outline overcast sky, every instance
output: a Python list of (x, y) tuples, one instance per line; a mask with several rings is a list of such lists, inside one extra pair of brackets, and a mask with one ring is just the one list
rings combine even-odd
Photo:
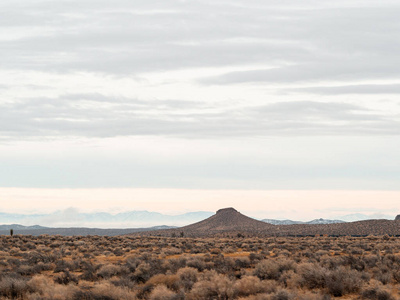
[[(400, 172), (400, 5), (399, 1), (349, 1), (189, 0), (46, 1), (42, 0), (0, 1), (0, 187), (46, 189), (69, 188), (124, 188), (125, 193), (134, 194), (136, 189), (192, 190), (194, 200), (187, 199), (187, 209), (196, 208), (201, 201), (211, 209), (218, 209), (222, 202), (214, 201), (212, 207), (208, 193), (201, 200), (195, 192), (201, 190), (257, 190), (267, 194), (273, 190), (323, 190), (386, 191), (399, 192)], [(28, 196), (22, 200), (1, 188), (0, 201), (16, 201), (23, 206), (33, 202)], [(381, 208), (372, 197), (365, 206), (391, 210), (391, 205)], [(72, 198), (70, 206), (83, 207), (83, 202)], [(330, 197), (322, 192), (315, 205)], [(158, 199), (160, 208), (167, 200)], [(149, 205), (150, 209), (157, 210), (157, 205)]]

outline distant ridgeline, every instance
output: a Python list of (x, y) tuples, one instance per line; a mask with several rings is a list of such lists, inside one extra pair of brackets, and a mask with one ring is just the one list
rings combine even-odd
[(377, 219), (352, 222), (342, 222), (334, 219), (331, 223), (317, 223), (325, 221), (320, 219), (309, 223), (295, 224), (278, 224), (276, 225), (256, 220), (242, 214), (233, 208), (225, 208), (217, 211), (216, 214), (202, 221), (186, 226), (178, 228), (165, 230), (159, 230), (143, 233), (138, 233), (139, 235), (200, 237), (203, 236), (224, 236), (228, 237), (243, 236), (316, 236), (324, 235), (329, 236), (366, 236), (370, 235), (381, 236), (385, 235), (396, 236), (400, 236), (400, 219), (400, 215), (397, 216), (395, 220)]
[[(251, 218), (242, 214), (232, 207), (220, 209), (215, 214), (201, 221), (182, 227), (158, 226), (147, 228), (110, 229), (90, 228), (53, 228), (38, 226), (24, 226), (16, 224), (8, 225), (0, 225), (0, 234), (9, 234), (12, 228), (14, 234), (39, 235), (41, 234), (58, 235), (121, 235), (125, 234), (155, 236), (186, 237), (219, 236), (232, 237), (255, 236), (318, 236), (322, 235), (333, 236), (366, 236), (370, 235), (381, 236), (385, 235), (394, 236), (400, 236), (400, 215), (396, 216), (395, 220), (378, 219), (352, 222), (344, 222), (336, 220), (330, 220), (318, 219), (307, 223), (285, 224), (279, 223), (273, 224)], [(286, 220), (282, 222), (287, 222), (291, 220)]]

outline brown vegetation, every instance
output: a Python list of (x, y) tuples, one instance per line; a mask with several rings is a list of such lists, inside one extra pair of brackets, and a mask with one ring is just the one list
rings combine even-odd
[(150, 299), (239, 299), (244, 300), (273, 299), (329, 299), (333, 298), (354, 299), (399, 299), (400, 287), (400, 239), (386, 236), (377, 237), (292, 237), (246, 238), (242, 237), (224, 238), (145, 237), (122, 236), (114, 237), (87, 236), (83, 237), (42, 236), (0, 236), (0, 299)]

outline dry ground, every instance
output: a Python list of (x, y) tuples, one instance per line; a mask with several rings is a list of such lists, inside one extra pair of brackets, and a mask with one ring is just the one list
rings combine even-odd
[(400, 238), (386, 236), (378, 237), (337, 237), (219, 238), (145, 237), (120, 236), (114, 237), (92, 236), (78, 237), (46, 236), (0, 236), (0, 299), (208, 299), (332, 299), (400, 299)]

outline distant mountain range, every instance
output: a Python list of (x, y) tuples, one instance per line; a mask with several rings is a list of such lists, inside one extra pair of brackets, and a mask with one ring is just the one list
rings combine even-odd
[[(38, 225), (44, 227), (55, 228), (59, 227), (64, 228), (74, 227), (97, 228), (144, 228), (164, 225), (171, 226), (183, 226), (201, 221), (213, 215), (213, 212), (205, 211), (190, 212), (176, 215), (169, 215), (156, 212), (144, 211), (130, 211), (114, 214), (107, 212), (83, 213), (74, 208), (67, 209), (45, 214), (22, 214), (0, 213), (0, 224), (20, 224), (26, 226), (35, 226), (31, 228), (20, 228), (25, 230), (32, 229), (41, 229)], [(276, 225), (307, 224), (332, 224), (372, 219), (386, 219), (393, 220), (395, 216), (379, 215), (352, 214), (342, 216), (337, 219), (316, 219), (308, 222), (302, 221), (267, 219), (261, 221)], [(0, 227), (0, 230), (9, 230), (9, 227)], [(18, 229), (17, 225), (13, 225), (13, 229)]]
[[(132, 211), (113, 215), (109, 213), (79, 213), (74, 208), (50, 214), (33, 215), (11, 214), (0, 213), (0, 223), (10, 219), (17, 219), (35, 221), (43, 225), (47, 222), (53, 224), (69, 224), (69, 226), (52, 226), (48, 227), (36, 225), (28, 226), (18, 224), (0, 225), (0, 234), (10, 234), (10, 228), (15, 234), (38, 235), (42, 234), (57, 235), (108, 235), (137, 234), (177, 236), (183, 235), (188, 236), (204, 236), (218, 234), (231, 234), (272, 235), (314, 235), (318, 234), (339, 235), (362, 235), (375, 234), (380, 235), (385, 234), (400, 235), (400, 229), (396, 220), (381, 220), (373, 219), (354, 222), (346, 222), (341, 220), (317, 219), (307, 222), (287, 220), (264, 219), (260, 221), (242, 214), (233, 208), (219, 209), (216, 214), (208, 212), (196, 212), (178, 215), (174, 216), (145, 211)], [(141, 222), (151, 224), (162, 222), (186, 223), (184, 227), (162, 225), (154, 226), (121, 226), (121, 224), (137, 224)], [(92, 225), (98, 222), (107, 228), (97, 228)], [(81, 222), (85, 222), (90, 226), (81, 226)]]
[(333, 220), (325, 219), (319, 218), (321, 219), (316, 219), (306, 222), (301, 221), (285, 220), (265, 219), (261, 220), (264, 222), (275, 225), (285, 225), (304, 224), (330, 224), (343, 223), (346, 221), (338, 220)]
[(395, 216), (396, 215), (389, 215), (377, 213), (366, 215), (368, 214), (355, 213), (353, 214), (349, 214), (341, 216), (340, 215), (340, 220), (342, 220), (346, 222), (362, 221), (366, 220), (381, 219), (393, 220)]
[(18, 224), (11, 224), (7, 225), (0, 225), (0, 231), (3, 230), (11, 230), (9, 229), (18, 230), (30, 230), (43, 229), (47, 229), (48, 227), (41, 226), (37, 225), (30, 226), (26, 226)]
[(0, 224), (23, 224), (27, 226), (40, 224), (41, 226), (52, 227), (88, 227), (111, 228), (127, 228), (150, 227), (163, 225), (174, 226), (182, 226), (200, 221), (213, 215), (213, 212), (202, 211), (192, 212), (176, 215), (168, 215), (155, 212), (143, 211), (131, 211), (114, 214), (105, 212), (91, 213), (82, 213), (72, 207), (68, 209), (47, 214), (18, 214), (0, 213)]
[(10, 235), (10, 229), (13, 229), (13, 234), (33, 235), (34, 236), (45, 234), (52, 235), (62, 235), (66, 236), (79, 235), (102, 235), (113, 236), (118, 235), (129, 234), (139, 232), (143, 232), (159, 230), (172, 229), (177, 227), (171, 226), (157, 226), (145, 228), (133, 228), (119, 229), (117, 228), (113, 229), (91, 228), (80, 227), (58, 228), (54, 228), (39, 226), (25, 226), (17, 224), (13, 224), (9, 225), (0, 225), (0, 235)]

